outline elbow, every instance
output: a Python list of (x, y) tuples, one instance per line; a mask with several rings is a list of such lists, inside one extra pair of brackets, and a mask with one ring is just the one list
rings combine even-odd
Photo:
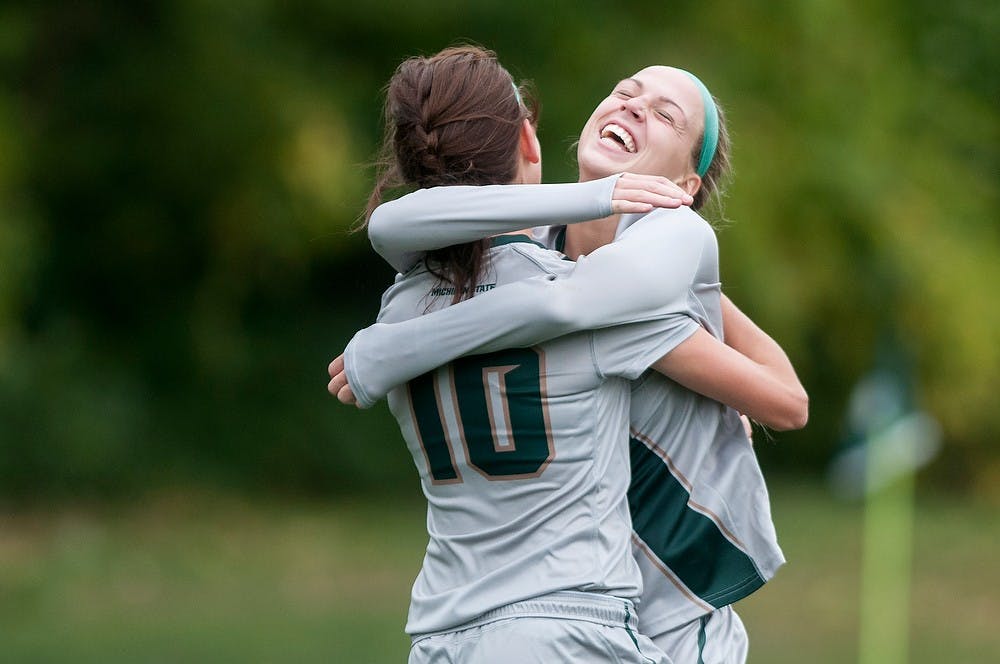
[(805, 427), (808, 421), (809, 400), (808, 395), (804, 389), (800, 387), (795, 393), (789, 395), (787, 401), (782, 409), (781, 415), (768, 425), (773, 429), (779, 431), (799, 430)]
[(570, 279), (548, 275), (530, 279), (511, 286), (523, 289), (524, 297), (517, 298), (517, 310), (511, 314), (517, 321), (522, 321), (521, 326), (530, 329), (529, 336), (539, 341), (590, 328), (592, 317), (584, 314), (587, 310), (587, 306), (582, 306), (578, 291)]
[(381, 255), (383, 250), (387, 245), (391, 237), (387, 231), (387, 227), (390, 225), (385, 219), (385, 203), (374, 210), (367, 221), (367, 231), (370, 243), (376, 251)]
[(572, 326), (579, 325), (582, 318), (578, 298), (574, 297), (575, 290), (568, 280), (549, 275), (545, 279), (548, 292), (547, 297), (529, 299), (528, 302), (536, 302), (541, 305), (535, 315), (545, 322), (547, 326), (560, 330), (564, 330)]
[[(412, 212), (407, 213), (407, 207), (401, 205), (398, 200), (385, 202), (376, 207), (367, 219), (367, 232), (369, 240), (375, 250), (384, 257), (389, 254), (418, 248), (422, 250), (437, 247), (423, 247), (419, 220), (414, 218)], [(415, 197), (420, 192), (415, 192), (407, 197)]]

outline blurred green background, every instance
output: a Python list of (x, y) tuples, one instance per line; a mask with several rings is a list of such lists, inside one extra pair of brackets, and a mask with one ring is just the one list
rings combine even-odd
[(27, 661), (400, 661), (406, 650), (402, 629), (407, 595), (424, 543), (421, 498), (411, 460), (384, 405), (365, 413), (342, 407), (325, 393), (326, 364), (377, 311), (379, 294), (393, 277), (359, 234), (348, 233), (365, 203), (381, 122), (381, 89), (401, 59), (470, 40), (494, 49), (516, 78), (532, 81), (541, 99), (546, 182), (575, 180), (572, 144), (589, 112), (615, 81), (650, 63), (675, 64), (699, 73), (727, 109), (737, 171), (723, 210), (716, 209), (726, 292), (786, 348), (812, 398), (809, 427), (757, 442), (790, 566), (745, 605), (754, 661), (849, 661), (855, 653), (860, 505), (836, 501), (823, 484), (828, 463), (846, 437), (842, 418), (851, 388), (876, 362), (876, 349), (888, 338), (907, 356), (919, 406), (941, 423), (943, 452), (918, 476), (911, 661), (992, 661), (1000, 660), (996, 509), (1000, 506), (1000, 301), (1000, 3), (978, 1), (634, 2), (622, 7), (587, 0), (347, 3), (313, 0), (186, 0), (133, 3), (6, 1), (0, 11), (0, 660)]

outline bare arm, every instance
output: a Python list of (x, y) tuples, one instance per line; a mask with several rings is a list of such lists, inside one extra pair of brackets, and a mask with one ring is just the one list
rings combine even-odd
[(727, 342), (724, 344), (701, 329), (655, 364), (655, 369), (688, 388), (730, 406), (757, 421), (776, 430), (790, 430), (805, 427), (808, 417), (808, 395), (799, 381), (787, 356), (778, 344), (723, 295), (722, 300), (723, 321)]

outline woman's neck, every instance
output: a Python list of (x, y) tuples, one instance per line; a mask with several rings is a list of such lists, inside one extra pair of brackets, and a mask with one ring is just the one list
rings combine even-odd
[[(586, 255), (598, 248), (613, 241), (619, 221), (620, 215), (614, 214), (604, 218), (568, 225), (566, 233), (565, 255), (574, 260), (582, 255)], [(584, 182), (604, 177), (604, 175), (590, 172), (581, 165), (579, 172), (579, 181)]]
[(612, 215), (601, 219), (567, 225), (565, 255), (574, 260), (582, 255), (586, 255), (598, 248), (613, 241), (619, 220), (619, 215)]

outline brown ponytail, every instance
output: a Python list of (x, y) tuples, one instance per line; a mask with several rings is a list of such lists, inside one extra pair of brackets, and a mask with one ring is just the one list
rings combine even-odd
[[(517, 175), (519, 138), (522, 121), (527, 118), (534, 120), (536, 113), (524, 105), (509, 73), (501, 66), (493, 52), (474, 46), (458, 46), (446, 49), (430, 57), (412, 57), (401, 63), (386, 87), (385, 127), (378, 161), (376, 183), (369, 197), (365, 215), (366, 222), (388, 191), (404, 188), (423, 188), (446, 185), (510, 184)], [(453, 302), (470, 297), (483, 270), (488, 241), (483, 240), (428, 252), (425, 261), (431, 272), (455, 288)]]

